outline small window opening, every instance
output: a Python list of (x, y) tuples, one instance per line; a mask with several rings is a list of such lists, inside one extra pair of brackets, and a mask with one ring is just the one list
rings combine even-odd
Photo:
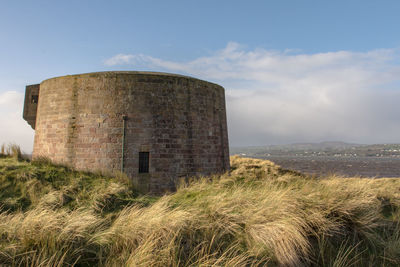
[(149, 171), (149, 152), (139, 152), (139, 173), (148, 173)]
[(31, 103), (36, 104), (38, 103), (38, 95), (32, 95), (31, 98)]

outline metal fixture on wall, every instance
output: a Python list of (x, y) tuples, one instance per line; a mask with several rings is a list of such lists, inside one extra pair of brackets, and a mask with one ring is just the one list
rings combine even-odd
[(125, 139), (125, 131), (126, 125), (127, 115), (122, 115), (123, 123), (122, 140), (122, 149), (121, 166), (121, 172), (124, 172), (124, 155)]

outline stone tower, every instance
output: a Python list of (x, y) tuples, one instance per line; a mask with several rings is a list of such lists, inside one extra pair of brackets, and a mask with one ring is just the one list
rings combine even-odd
[(46, 157), (55, 162), (65, 164), (81, 170), (114, 172), (121, 171), (127, 174), (133, 181), (136, 186), (147, 192), (158, 193), (174, 190), (177, 182), (181, 178), (219, 173), (229, 170), (229, 153), (224, 88), (218, 85), (186, 76), (162, 73), (125, 71), (121, 72), (103, 72), (64, 76), (48, 79), (39, 84), (26, 87), (25, 101), (23, 117), (35, 130), (33, 158)]

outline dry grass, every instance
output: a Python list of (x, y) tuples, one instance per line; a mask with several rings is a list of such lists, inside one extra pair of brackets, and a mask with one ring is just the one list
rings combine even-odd
[(3, 157), (8, 157), (6, 156), (12, 157), (19, 160), (24, 158), (23, 157), (20, 147), (21, 146), (11, 143), (7, 145), (6, 144), (2, 144), (0, 148), (0, 158)]
[[(232, 171), (223, 175), (203, 178), (181, 186), (176, 193), (161, 197), (154, 204), (143, 205), (143, 196), (139, 196), (129, 204), (116, 201), (116, 196), (127, 194), (128, 187), (116, 179), (109, 183), (97, 182), (92, 185), (96, 189), (85, 195), (73, 181), (61, 188), (38, 194), (37, 204), (26, 210), (0, 213), (0, 263), (15, 265), (47, 266), (64, 265), (149, 266), (398, 266), (400, 262), (400, 179), (325, 178), (319, 179), (308, 177), (296, 172), (284, 170), (269, 161), (231, 157)], [(63, 195), (73, 191), (82, 205), (69, 206), (63, 202)]]

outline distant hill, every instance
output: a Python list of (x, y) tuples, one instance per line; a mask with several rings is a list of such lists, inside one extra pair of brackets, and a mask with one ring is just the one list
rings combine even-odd
[(390, 157), (395, 156), (395, 157), (400, 156), (400, 144), (376, 144), (370, 145), (362, 144), (348, 143), (337, 141), (328, 141), (330, 142), (312, 143), (299, 143), (283, 145), (258, 146), (238, 147), (231, 147), (230, 150), (231, 155), (237, 154), (255, 157), (266, 156), (307, 156), (311, 155), (326, 156), (348, 156), (346, 155), (370, 157), (371, 156), (375, 157), (378, 156), (386, 156)]
[(280, 150), (285, 149), (290, 151), (295, 150), (319, 150), (332, 149), (336, 150), (343, 149), (347, 149), (353, 147), (357, 147), (362, 146), (364, 145), (358, 144), (348, 143), (336, 141), (325, 141), (327, 142), (315, 143), (297, 143), (284, 145), (280, 145), (270, 146), (271, 149), (276, 149)]

